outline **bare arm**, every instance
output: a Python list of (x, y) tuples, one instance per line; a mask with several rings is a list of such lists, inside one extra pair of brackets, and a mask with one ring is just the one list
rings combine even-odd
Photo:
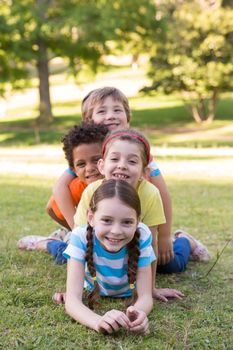
[(67, 220), (63, 220), (58, 217), (57, 216), (53, 210), (51, 206), (51, 201), (49, 200), (46, 207), (46, 211), (49, 216), (56, 222), (60, 225), (67, 228), (69, 230), (71, 229), (67, 222), (65, 221)]
[(70, 181), (71, 182), (74, 178), (74, 176), (65, 171), (57, 181), (55, 185), (54, 184), (53, 194), (56, 202), (66, 221), (71, 229), (75, 228), (74, 227), (74, 220), (73, 218), (76, 211), (69, 188)]
[(82, 299), (83, 290), (84, 282), (84, 277), (85, 269), (83, 264), (71, 258), (68, 262), (67, 269), (67, 287), (66, 300), (65, 304), (66, 312), (74, 319), (80, 323), (98, 332), (102, 332), (110, 334), (116, 331), (121, 327), (128, 329), (129, 321), (128, 317), (122, 312), (117, 310), (111, 310), (107, 312), (102, 316), (99, 315), (91, 310), (83, 304)]
[[(157, 259), (158, 250), (157, 233), (158, 233), (157, 228), (157, 226), (151, 226), (149, 228), (152, 234), (152, 246)], [(152, 291), (155, 287), (156, 281), (156, 274), (157, 264), (157, 260), (156, 260), (151, 263), (152, 278)]]
[(151, 265), (149, 265), (141, 269), (140, 267), (138, 270), (136, 283), (137, 289), (137, 299), (134, 305), (136, 308), (143, 311), (148, 315), (152, 309), (153, 305), (152, 290), (152, 278)]
[(165, 264), (169, 262), (173, 257), (173, 250), (171, 238), (172, 213), (172, 207), (171, 198), (166, 184), (164, 179), (162, 175), (160, 175), (151, 177), (149, 178), (151, 183), (155, 185), (159, 189), (162, 200), (166, 222), (166, 223), (158, 226), (158, 264)]
[(126, 314), (129, 318), (130, 322), (129, 329), (133, 332), (138, 332), (144, 334), (149, 331), (149, 322), (147, 316), (151, 311), (153, 306), (152, 291), (152, 282), (151, 265), (143, 268), (138, 269), (136, 285), (137, 287), (137, 299), (134, 305), (127, 308)]

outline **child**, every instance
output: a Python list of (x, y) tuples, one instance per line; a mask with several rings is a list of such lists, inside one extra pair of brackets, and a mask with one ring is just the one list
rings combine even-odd
[[(113, 179), (120, 179), (126, 181), (137, 190), (141, 203), (141, 213), (140, 220), (150, 228), (153, 237), (152, 246), (157, 253), (157, 227), (165, 221), (160, 194), (157, 188), (144, 179), (147, 170), (147, 166), (150, 159), (150, 147), (148, 142), (142, 134), (134, 130), (126, 129), (113, 132), (107, 136), (103, 144), (102, 153), (103, 158), (98, 161), (99, 171), (104, 175), (106, 180)], [(203, 261), (208, 261), (209, 256), (207, 249), (190, 235), (188, 235), (183, 232), (178, 232), (174, 244), (174, 257), (168, 264), (162, 265), (158, 263), (158, 267), (162, 273), (172, 273), (183, 272), (186, 268), (190, 255), (192, 255), (196, 260)], [(87, 187), (83, 193), (74, 218), (76, 225), (82, 225), (86, 223), (86, 214), (93, 192), (99, 187), (103, 180), (98, 180)], [(154, 263), (152, 266), (153, 297), (166, 301), (168, 297), (181, 297), (183, 294), (175, 290), (155, 289), (155, 272), (156, 268)]]
[[(84, 99), (82, 103), (82, 116), (83, 120), (104, 125), (111, 131), (129, 127), (131, 116), (131, 114), (127, 98), (121, 91), (113, 87), (104, 87), (91, 91)], [(155, 162), (150, 162), (149, 166), (150, 172), (148, 173), (150, 182), (154, 184), (159, 189), (163, 204), (166, 221), (158, 226), (158, 262), (161, 264), (167, 264), (173, 257), (173, 252), (171, 238), (171, 224), (172, 212), (170, 196), (165, 182)], [(59, 207), (65, 217), (71, 228), (74, 227), (72, 205), (72, 201), (69, 190), (69, 184), (74, 177), (74, 174), (69, 173), (66, 171), (59, 179), (54, 188), (54, 196)]]
[[(107, 129), (101, 125), (92, 124), (83, 122), (82, 124), (72, 127), (62, 140), (64, 153), (70, 167), (77, 177), (70, 183), (69, 187), (72, 200), (72, 207), (70, 210), (75, 213), (77, 204), (79, 203), (82, 193), (86, 186), (96, 180), (103, 178), (103, 177), (99, 172), (97, 165), (98, 160), (101, 158), (101, 153), (102, 143), (107, 133)], [(25, 250), (36, 250), (47, 251), (51, 253), (57, 263), (64, 263), (65, 260), (62, 254), (67, 245), (66, 242), (69, 237), (63, 237), (64, 242), (60, 242), (61, 235), (67, 234), (67, 230), (63, 230), (59, 232), (59, 237), (54, 234), (48, 237), (38, 236), (27, 236), (21, 239), (18, 243), (19, 248)], [(58, 207), (53, 197), (51, 197), (47, 209), (49, 214), (53, 219), (64, 227), (71, 229)]]
[[(75, 228), (72, 233), (70, 243), (63, 254), (68, 258), (67, 275), (67, 289), (65, 307), (68, 314), (78, 322), (98, 332), (111, 334), (124, 327), (128, 331), (146, 334), (150, 328), (147, 317), (153, 306), (151, 290), (152, 286), (151, 275), (151, 264), (155, 259), (155, 255), (151, 245), (152, 239), (151, 233), (147, 226), (138, 222), (141, 212), (139, 198), (135, 189), (124, 180), (109, 180), (103, 182), (93, 194), (87, 216), (88, 225)], [(95, 301), (99, 296), (124, 297), (131, 297), (131, 305), (124, 312), (114, 309), (107, 312), (102, 316), (92, 311)], [(88, 307), (82, 301), (83, 290), (84, 286), (89, 290)]]

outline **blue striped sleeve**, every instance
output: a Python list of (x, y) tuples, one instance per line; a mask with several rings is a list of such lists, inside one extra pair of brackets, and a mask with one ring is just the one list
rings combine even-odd
[(86, 227), (77, 227), (72, 233), (70, 238), (70, 242), (67, 247), (65, 251), (63, 252), (63, 256), (68, 259), (72, 258), (85, 264), (86, 258), (85, 260), (86, 254)]
[(150, 265), (156, 258), (152, 245), (152, 236), (151, 232), (148, 227), (144, 224), (140, 223), (139, 225), (140, 235), (140, 254), (138, 263), (138, 267), (144, 267)]
[(67, 168), (66, 171), (67, 172), (71, 175), (73, 175), (74, 177), (78, 177), (77, 176), (74, 171), (70, 168)]

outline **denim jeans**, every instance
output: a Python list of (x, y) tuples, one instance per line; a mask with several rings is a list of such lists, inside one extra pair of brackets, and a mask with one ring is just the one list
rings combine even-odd
[(189, 260), (190, 252), (191, 254), (191, 247), (188, 239), (184, 237), (180, 237), (175, 240), (173, 244), (174, 257), (168, 264), (164, 265), (158, 265), (157, 268), (157, 272), (165, 274), (172, 273), (184, 272), (186, 269), (187, 264)]
[(56, 240), (52, 240), (47, 243), (47, 249), (49, 253), (53, 256), (54, 260), (57, 264), (64, 264), (68, 261), (67, 260), (63, 255), (63, 253), (66, 248), (68, 244), (64, 242)]

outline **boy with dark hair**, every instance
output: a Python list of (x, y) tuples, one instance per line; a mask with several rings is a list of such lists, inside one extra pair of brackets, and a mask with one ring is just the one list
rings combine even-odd
[[(97, 167), (97, 163), (101, 156), (102, 143), (108, 131), (109, 130), (102, 125), (98, 125), (93, 123), (86, 123), (84, 122), (79, 125), (72, 127), (62, 140), (64, 153), (69, 165), (69, 169), (67, 170), (72, 176), (75, 176), (74, 180), (69, 184), (70, 195), (72, 199), (72, 211), (74, 214), (82, 194), (87, 185), (103, 177), (100, 173)], [(18, 247), (23, 250), (34, 250), (47, 251), (52, 254), (57, 263), (63, 263), (62, 251), (66, 248), (69, 237), (69, 231), (71, 228), (59, 208), (53, 196), (52, 196), (49, 201), (46, 208), (49, 215), (58, 223), (67, 229), (60, 229), (48, 237), (38, 236), (26, 236), (19, 240)]]

